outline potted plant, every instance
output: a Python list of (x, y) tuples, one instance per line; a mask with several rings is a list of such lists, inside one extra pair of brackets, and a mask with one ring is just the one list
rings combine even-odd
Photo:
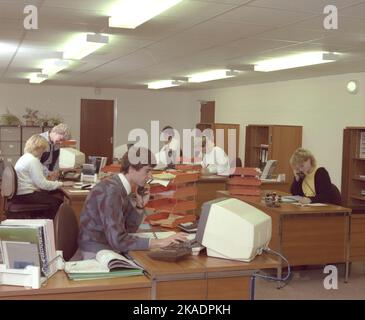
[(1, 115), (0, 118), (0, 125), (5, 125), (9, 126), (14, 125), (21, 125), (21, 120), (16, 116), (10, 113), (10, 110), (9, 112), (8, 108), (6, 113)]
[(38, 115), (37, 115), (39, 111), (30, 108), (26, 108), (26, 114), (22, 117), (26, 119), (26, 125), (29, 126), (34, 126), (36, 121), (38, 120)]
[(54, 117), (50, 117), (48, 120), (48, 126), (55, 126), (63, 122), (62, 118), (59, 116), (52, 116)]

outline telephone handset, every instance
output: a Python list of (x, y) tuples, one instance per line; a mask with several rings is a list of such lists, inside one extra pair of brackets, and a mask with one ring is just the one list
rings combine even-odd
[(300, 177), (298, 178), (303, 180), (305, 178), (305, 174), (303, 172), (299, 171), (297, 174), (297, 176)]
[[(143, 197), (144, 196), (146, 195), (148, 189), (146, 187), (142, 186), (138, 186), (136, 191), (137, 191), (138, 194)], [(146, 184), (150, 184), (152, 181), (152, 179), (149, 179), (146, 183)]]

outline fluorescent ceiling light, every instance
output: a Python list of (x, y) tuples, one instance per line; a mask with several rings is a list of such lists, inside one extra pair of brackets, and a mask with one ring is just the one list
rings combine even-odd
[(31, 74), (31, 75), (29, 79), (29, 83), (37, 83), (37, 84), (42, 82), (48, 79), (48, 75), (40, 73), (35, 73)]
[(118, 2), (118, 5), (114, 6), (111, 11), (109, 19), (109, 27), (124, 28), (128, 28), (133, 29), (147, 21), (158, 15), (182, 1), (183, 0), (123, 0)]
[(0, 55), (3, 54), (13, 53), (16, 49), (17, 47), (14, 45), (8, 44), (4, 42), (0, 42)]
[(216, 70), (214, 70), (206, 72), (199, 73), (188, 76), (189, 80), (189, 82), (195, 82), (199, 83), (200, 82), (204, 82), (221, 79), (233, 77), (239, 74), (240, 72), (236, 70), (220, 69)]
[(319, 52), (308, 52), (303, 54), (292, 55), (280, 58), (277, 58), (266, 60), (261, 61), (255, 64), (254, 70), (257, 71), (267, 72), (272, 71), (287, 69), (300, 67), (304, 66), (320, 64), (324, 63), (333, 62), (339, 58), (339, 54)]
[(183, 81), (175, 80), (162, 80), (160, 81), (153, 82), (146, 84), (148, 85), (148, 89), (160, 89), (169, 87), (173, 87), (178, 86), (183, 83), (184, 83)]
[(97, 34), (89, 34), (83, 33), (76, 36), (69, 42), (67, 44), (64, 50), (63, 59), (72, 59), (79, 60), (90, 54), (95, 51), (102, 47), (110, 41), (107, 35)]
[(65, 60), (47, 60), (47, 62), (43, 65), (42, 74), (45, 74), (49, 76), (47, 77), (50, 77), (69, 66), (69, 61)]

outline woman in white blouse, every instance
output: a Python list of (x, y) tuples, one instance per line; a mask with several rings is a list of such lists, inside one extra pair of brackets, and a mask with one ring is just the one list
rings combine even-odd
[(56, 214), (59, 207), (62, 203), (61, 197), (57, 197), (55, 193), (57, 189), (63, 186), (63, 182), (47, 180), (43, 172), (43, 167), (40, 161), (41, 156), (48, 146), (47, 140), (43, 137), (37, 134), (30, 137), (26, 142), (24, 149), (24, 153), (18, 160), (15, 165), (15, 169), (18, 181), (17, 194), (14, 199), (14, 203), (29, 204), (46, 204), (50, 206), (49, 211), (42, 213), (45, 218), (53, 219)]

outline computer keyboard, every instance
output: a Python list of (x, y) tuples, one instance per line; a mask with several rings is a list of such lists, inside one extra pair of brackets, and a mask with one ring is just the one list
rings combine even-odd
[(165, 247), (156, 249), (150, 251), (148, 255), (152, 258), (157, 260), (168, 261), (176, 261), (188, 255), (191, 255), (193, 246), (201, 246), (196, 242), (194, 238), (193, 240), (184, 241), (184, 242), (173, 243)]

